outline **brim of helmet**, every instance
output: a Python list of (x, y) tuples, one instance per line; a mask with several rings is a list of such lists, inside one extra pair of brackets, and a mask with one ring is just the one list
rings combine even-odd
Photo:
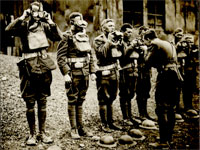
[(104, 144), (99, 142), (101, 141), (97, 141), (97, 145), (102, 146), (100, 147), (112, 148), (117, 146), (117, 143), (116, 142), (112, 144)]
[(176, 122), (184, 122), (184, 119), (176, 119)]
[(133, 137), (132, 136), (133, 140), (142, 141), (147, 137), (143, 136), (139, 138)]
[(143, 126), (144, 125), (139, 125), (140, 128), (151, 130), (159, 130), (159, 128), (155, 126), (151, 127)]
[(130, 144), (124, 144), (117, 142), (121, 145), (131, 147), (137, 145), (137, 142), (136, 141), (132, 141), (134, 142)]
[(199, 115), (189, 116), (188, 114), (188, 118), (191, 119), (196, 119), (200, 117)]

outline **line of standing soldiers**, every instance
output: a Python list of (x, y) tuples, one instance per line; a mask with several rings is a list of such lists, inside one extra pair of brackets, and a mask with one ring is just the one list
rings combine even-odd
[[(72, 128), (71, 133), (71, 137), (78, 140), (82, 135), (91, 136), (93, 135), (85, 130), (82, 123), (82, 105), (85, 99), (86, 92), (88, 88), (89, 72), (91, 75), (91, 79), (96, 80), (97, 92), (97, 96), (99, 103), (99, 112), (101, 120), (101, 129), (105, 132), (111, 133), (114, 130), (121, 130), (122, 128), (116, 125), (113, 119), (113, 109), (112, 105), (117, 96), (118, 90), (119, 88), (120, 103), (124, 124), (129, 125), (137, 125), (146, 119), (151, 119), (147, 112), (147, 100), (150, 96), (149, 94), (151, 87), (150, 79), (151, 71), (151, 67), (157, 68), (159, 73), (158, 78), (159, 83), (156, 87), (156, 102), (157, 106), (156, 111), (158, 118), (158, 122), (160, 129), (160, 144), (155, 142), (152, 146), (159, 147), (157, 146), (167, 145), (172, 139), (172, 134), (175, 123), (175, 114), (174, 109), (175, 103), (178, 99), (178, 95), (177, 88), (182, 77), (178, 69), (177, 56), (175, 46), (168, 42), (158, 39), (154, 30), (150, 30), (144, 26), (139, 29), (139, 37), (133, 40), (132, 38), (133, 28), (130, 24), (125, 23), (121, 28), (120, 32), (115, 30), (115, 22), (111, 19), (105, 19), (101, 24), (102, 34), (96, 37), (93, 43), (94, 53), (89, 45), (88, 37), (85, 33), (86, 26), (81, 13), (72, 13), (70, 16), (71, 30), (65, 32), (63, 39), (58, 46), (58, 64), (61, 71), (64, 76), (67, 90), (68, 102), (68, 108), (70, 123)], [(132, 115), (132, 110), (131, 101), (136, 94), (136, 97), (140, 116), (138, 119)], [(96, 57), (96, 69), (94, 63), (94, 57)], [(166, 76), (172, 77), (166, 80)]]
[(112, 106), (113, 102), (116, 98), (118, 91), (118, 86), (120, 91), (120, 104), (125, 124), (132, 125), (141, 123), (141, 120), (132, 117), (131, 101), (137, 92), (137, 99), (140, 115), (143, 120), (146, 118), (150, 118), (147, 113), (147, 99), (149, 98), (150, 84), (150, 77), (149, 70), (144, 70), (144, 54), (146, 53), (147, 47), (142, 42), (143, 31), (148, 29), (144, 27), (140, 29), (141, 37), (133, 41), (132, 42), (133, 27), (125, 23), (120, 32), (115, 30), (115, 25), (113, 19), (106, 19), (102, 22), (101, 26), (103, 33), (94, 39), (94, 48), (97, 61), (96, 70), (94, 67), (94, 56), (91, 51), (88, 38), (85, 33), (85, 29), (87, 25), (80, 13), (72, 13), (70, 16), (71, 30), (65, 32), (63, 40), (59, 43), (57, 57), (59, 67), (65, 79), (68, 99), (68, 110), (70, 122), (72, 128), (71, 133), (72, 138), (80, 138), (80, 135), (93, 136), (82, 127), (82, 105), (85, 99), (86, 92), (88, 88), (89, 74), (90, 72), (92, 80), (96, 80), (98, 100), (99, 102), (99, 112), (102, 124), (101, 125), (103, 131), (108, 132), (112, 132), (112, 130), (118, 130), (123, 129), (116, 125), (113, 120), (113, 110)]
[[(51, 95), (50, 88), (52, 77), (51, 71), (57, 68), (54, 63), (45, 50), (50, 47), (47, 38), (53, 41), (60, 41), (57, 50), (57, 60), (59, 68), (64, 77), (65, 82), (66, 94), (68, 98), (68, 111), (71, 128), (71, 138), (78, 139), (82, 136), (92, 136), (92, 134), (84, 129), (82, 120), (83, 110), (83, 104), (89, 84), (89, 74), (92, 81), (96, 80), (98, 100), (99, 102), (99, 112), (101, 120), (101, 127), (103, 131), (108, 132), (123, 129), (115, 124), (113, 118), (113, 110), (112, 105), (117, 95), (119, 88), (120, 104), (122, 112), (124, 124), (129, 125), (140, 124), (143, 119), (150, 118), (147, 112), (147, 100), (149, 97), (149, 92), (151, 87), (150, 78), (150, 71), (152, 66), (160, 70), (159, 75), (156, 96), (158, 123), (160, 127), (160, 138), (162, 144), (171, 140), (172, 131), (174, 126), (174, 118), (173, 101), (176, 90), (176, 83), (169, 80), (165, 81), (163, 77), (170, 75), (176, 82), (177, 77), (181, 78), (180, 74), (176, 75), (178, 71), (176, 69), (177, 64), (176, 57), (176, 51), (174, 51), (174, 46), (164, 41), (158, 39), (154, 31), (144, 27), (139, 28), (139, 37), (132, 41), (133, 27), (129, 24), (124, 24), (121, 28), (121, 32), (115, 30), (115, 25), (113, 19), (106, 19), (102, 22), (101, 27), (103, 33), (94, 39), (94, 52), (91, 47), (88, 36), (86, 33), (87, 22), (83, 20), (82, 14), (75, 12), (69, 16), (71, 27), (69, 31), (61, 33), (58, 27), (52, 20), (50, 14), (44, 11), (41, 3), (32, 2), (29, 9), (25, 10), (22, 16), (18, 18), (6, 28), (6, 32), (10, 35), (20, 36), (23, 46), (22, 55), (23, 59), (18, 63), (19, 71), (19, 75), (21, 80), (20, 87), (23, 99), (25, 100), (27, 109), (26, 114), (27, 120), (29, 125), (30, 133), (26, 143), (28, 145), (37, 145), (35, 122), (35, 103), (37, 100), (38, 110), (38, 117), (40, 138), (42, 142), (47, 144), (53, 142), (52, 138), (46, 135), (45, 129), (47, 97)], [(140, 116), (139, 119), (132, 116), (131, 101), (136, 94), (136, 96)], [(191, 72), (185, 69), (185, 75), (186, 86), (191, 83), (190, 78)], [(169, 87), (172, 92), (166, 93)], [(163, 56), (162, 60), (156, 56)], [(97, 61), (95, 68), (95, 57)], [(189, 112), (195, 114), (194, 110)], [(171, 127), (167, 130), (165, 126)], [(166, 121), (166, 115), (169, 117)], [(191, 98), (191, 90), (189, 95)], [(187, 108), (191, 108), (191, 104)]]

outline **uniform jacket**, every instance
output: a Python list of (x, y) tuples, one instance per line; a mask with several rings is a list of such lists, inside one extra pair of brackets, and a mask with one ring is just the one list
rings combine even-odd
[[(28, 38), (27, 38), (29, 30), (28, 31), (28, 26), (29, 22), (27, 21), (21, 20), (18, 18), (15, 20), (6, 27), (6, 31), (8, 35), (17, 36), (21, 38), (22, 46), (22, 53), (28, 53), (39, 52), (43, 49), (35, 49), (34, 51), (29, 49), (28, 42)], [(55, 68), (52, 66), (55, 66), (54, 62), (51, 60), (49, 56), (47, 57), (45, 61), (42, 60), (44, 59), (40, 56), (36, 57), (34, 57), (26, 59), (28, 64), (30, 68), (30, 72), (34, 73), (38, 73), (40, 74), (45, 72), (49, 70), (51, 70), (51, 68)], [(44, 31), (48, 39), (52, 40), (53, 41), (57, 41), (61, 40), (61, 37), (58, 31), (57, 26), (56, 24), (49, 24), (45, 22), (39, 22), (40, 26), (42, 24), (43, 28), (44, 26)]]
[[(7, 26), (5, 30), (6, 30), (7, 34), (11, 36), (17, 36), (21, 38), (22, 46), (23, 46), (22, 51), (23, 53), (27, 53), (34, 52), (29, 50), (27, 35), (28, 37), (28, 21), (21, 20), (18, 18), (15, 20)], [(57, 25), (55, 24), (49, 24), (45, 22), (39, 22), (43, 24), (44, 30), (47, 37), (48, 38), (52, 41), (57, 41), (61, 40), (61, 38), (59, 34), (57, 29)]]
[[(58, 65), (62, 74), (65, 75), (69, 73), (71, 73), (74, 75), (87, 75), (90, 73), (95, 73), (96, 69), (95, 71), (94, 58), (92, 52), (92, 48), (91, 51), (83, 52), (79, 51), (75, 45), (73, 41), (73, 35), (72, 31), (67, 31), (63, 34), (63, 38), (60, 42), (57, 49), (57, 59)], [(82, 58), (84, 57), (88, 57), (88, 63), (85, 63), (83, 67), (78, 69), (74, 67), (74, 63), (67, 62), (66, 59), (69, 58)]]
[(174, 46), (169, 42), (161, 40), (157, 38), (155, 38), (155, 39), (151, 41), (151, 46), (150, 46), (147, 54), (145, 58), (147, 64), (158, 69), (160, 69), (164, 66), (168, 65), (169, 64), (177, 64), (177, 54)]
[[(185, 62), (184, 66), (186, 70), (191, 70), (193, 66), (194, 68), (195, 66), (198, 62), (198, 53), (199, 55), (198, 47), (195, 45), (194, 44), (190, 45), (188, 42), (184, 41), (181, 41), (176, 44), (176, 48), (178, 56), (178, 59), (179, 57), (178, 61), (181, 60), (181, 57), (184, 56), (183, 58), (185, 61)], [(181, 65), (182, 65), (181, 62), (179, 62), (180, 64)]]
[(113, 64), (117, 62), (116, 58), (113, 58), (111, 54), (111, 49), (115, 47), (115, 46), (109, 43), (108, 40), (104, 34), (102, 34), (98, 36), (94, 39), (94, 49), (96, 54), (97, 60), (97, 65), (100, 66), (105, 66)]

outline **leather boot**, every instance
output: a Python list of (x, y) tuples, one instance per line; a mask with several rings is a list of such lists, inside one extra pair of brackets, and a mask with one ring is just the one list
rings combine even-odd
[(53, 143), (53, 139), (49, 136), (47, 136), (45, 132), (45, 128), (46, 114), (46, 109), (38, 109), (38, 115), (39, 129), (41, 141), (46, 144), (48, 144)]
[(26, 115), (30, 131), (30, 134), (26, 142), (27, 145), (31, 145), (32, 146), (37, 144), (36, 136), (35, 133), (36, 133), (35, 128), (35, 112), (34, 108), (32, 109), (27, 109)]
[(80, 136), (86, 136), (91, 137), (94, 135), (91, 133), (86, 131), (83, 126), (82, 117), (83, 111), (82, 110), (82, 106), (76, 106), (76, 118), (77, 124), (78, 132)]
[(113, 120), (113, 113), (112, 104), (108, 104), (107, 107), (107, 122), (110, 129), (117, 130), (122, 130), (122, 128), (116, 125)]
[(134, 125), (139, 126), (137, 125), (141, 124), (141, 120), (134, 118), (132, 114), (132, 110), (131, 101), (128, 101), (127, 106), (126, 104), (126, 108), (128, 116), (128, 117), (132, 123)]
[(120, 105), (122, 113), (123, 119), (128, 119), (128, 116), (126, 108), (127, 108), (126, 105), (126, 101), (122, 99), (120, 99)]
[(71, 128), (71, 132), (70, 132), (72, 139), (80, 139), (80, 136), (77, 129), (76, 118), (76, 107), (77, 106), (73, 105), (68, 104), (68, 112)]
[(101, 129), (105, 132), (110, 133), (113, 131), (108, 127), (107, 120), (107, 106), (105, 105), (99, 105), (99, 112), (101, 120)]

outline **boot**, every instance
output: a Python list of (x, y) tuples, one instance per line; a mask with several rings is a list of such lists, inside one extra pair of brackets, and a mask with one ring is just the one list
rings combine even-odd
[(99, 105), (99, 112), (101, 120), (101, 124), (102, 122), (101, 127), (101, 129), (105, 132), (110, 133), (113, 131), (108, 127), (107, 120), (107, 106), (105, 105)]
[(39, 129), (41, 141), (46, 144), (48, 144), (53, 143), (53, 139), (51, 137), (47, 136), (45, 132), (45, 128), (46, 114), (46, 109), (38, 109), (38, 115)]
[(132, 125), (140, 126), (138, 125), (141, 124), (141, 120), (137, 119), (132, 116), (132, 110), (131, 101), (128, 101), (127, 106), (126, 104), (126, 108), (128, 116), (128, 117), (132, 123)]
[(77, 106), (68, 104), (68, 111), (69, 117), (71, 128), (71, 132), (70, 132), (72, 139), (80, 139), (80, 136), (77, 129), (76, 120), (76, 107)]
[(76, 106), (76, 113), (77, 111), (76, 116), (77, 126), (79, 135), (81, 136), (85, 136), (92, 137), (93, 136), (92, 133), (88, 132), (83, 128), (82, 115), (83, 114), (82, 110), (82, 106)]
[(123, 121), (124, 125), (130, 126), (134, 125), (133, 124), (131, 120), (131, 117), (129, 117), (129, 112), (128, 103), (126, 103), (124, 107), (124, 111), (126, 112), (124, 112), (126, 116), (126, 118), (123, 117)]
[(127, 110), (126, 101), (122, 99), (120, 99), (120, 105), (122, 113), (123, 118), (124, 120), (129, 118), (128, 117), (127, 111), (126, 108)]
[(137, 100), (138, 108), (140, 116), (140, 117), (142, 121), (148, 119), (152, 120), (152, 118), (148, 115), (147, 110), (147, 99), (145, 98), (141, 98)]
[(115, 124), (114, 125), (113, 117), (113, 113), (112, 104), (108, 104), (107, 107), (107, 122), (110, 129), (117, 130), (122, 130), (122, 128), (118, 126)]
[(37, 144), (36, 136), (35, 133), (36, 133), (35, 128), (35, 112), (34, 108), (32, 109), (27, 109), (26, 115), (30, 131), (30, 135), (27, 140), (26, 143), (28, 145), (33, 146)]

